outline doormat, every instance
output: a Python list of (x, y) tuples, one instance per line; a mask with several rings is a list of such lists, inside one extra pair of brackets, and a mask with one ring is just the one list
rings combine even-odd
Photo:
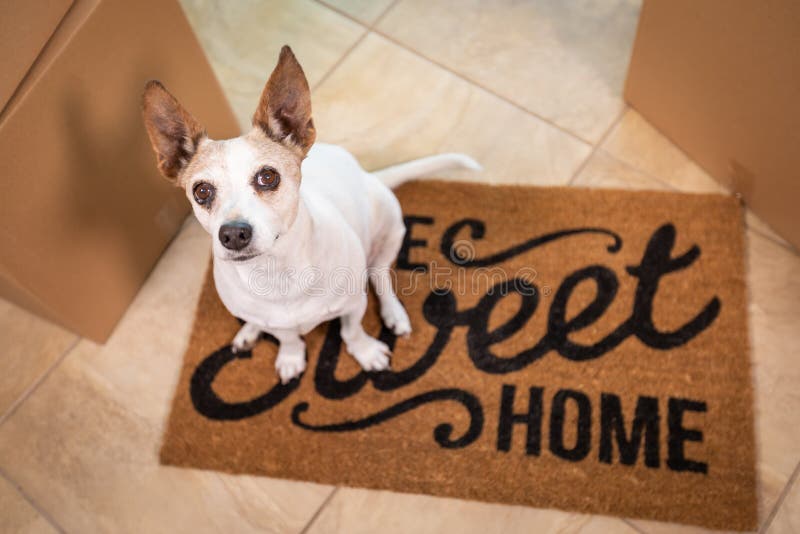
[(274, 368), (276, 343), (266, 335), (251, 352), (233, 353), (228, 346), (241, 324), (220, 304), (210, 273), (206, 279), (161, 451), (161, 461), (166, 464), (345, 485), (686, 523), (721, 529), (755, 529), (757, 517), (753, 416), (746, 311), (742, 211), (734, 198), (714, 195), (484, 185), (420, 180), (397, 189), (408, 231), (395, 268), (395, 287), (410, 316), (414, 332), (407, 338), (396, 338), (381, 324), (372, 295), (364, 327), (394, 348), (390, 372), (364, 373), (342, 348), (337, 320), (318, 327), (307, 336), (308, 368), (301, 378), (281, 386)]

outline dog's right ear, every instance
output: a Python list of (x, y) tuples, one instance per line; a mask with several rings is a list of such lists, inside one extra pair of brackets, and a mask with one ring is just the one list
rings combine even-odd
[(177, 177), (189, 162), (196, 151), (200, 141), (205, 135), (205, 131), (200, 125), (178, 102), (165, 88), (161, 83), (155, 80), (151, 80), (146, 84), (142, 100), (142, 108), (145, 125), (154, 151), (157, 156), (158, 167), (162, 174), (172, 181), (176, 181)]

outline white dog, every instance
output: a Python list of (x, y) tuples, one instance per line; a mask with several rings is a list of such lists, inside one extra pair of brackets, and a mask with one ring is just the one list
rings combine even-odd
[[(361, 325), (367, 304), (367, 274), (378, 294), (383, 322), (399, 336), (411, 333), (409, 318), (391, 286), (390, 268), (400, 248), (405, 232), (399, 203), (389, 188), (413, 177), (453, 167), (480, 168), (471, 158), (458, 154), (443, 154), (422, 159), (368, 174), (347, 151), (334, 145), (314, 144), (316, 134), (311, 115), (310, 91), (304, 74), (290, 48), (286, 45), (262, 93), (250, 133), (233, 139), (217, 141), (209, 139), (200, 125), (157, 80), (147, 83), (143, 98), (143, 115), (161, 172), (185, 190), (198, 221), (213, 238), (214, 278), (218, 294), (229, 311), (246, 322), (233, 340), (233, 350), (252, 349), (262, 331), (272, 334), (280, 343), (275, 367), (284, 384), (302, 373), (306, 366), (305, 344), (301, 337), (322, 322), (341, 316), (341, 335), (348, 351), (366, 371), (385, 370), (389, 365), (389, 347), (366, 333)], [(356, 287), (340, 287), (343, 280)]]

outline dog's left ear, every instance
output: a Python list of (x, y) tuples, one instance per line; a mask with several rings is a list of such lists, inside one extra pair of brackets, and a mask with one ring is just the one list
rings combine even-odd
[(315, 141), (316, 133), (311, 114), (311, 102), (309, 85), (302, 69), (289, 46), (284, 46), (281, 50), (279, 60), (263, 91), (256, 111), (253, 118), (253, 125), (262, 129), (272, 139), (288, 146), (298, 148), (304, 157)]

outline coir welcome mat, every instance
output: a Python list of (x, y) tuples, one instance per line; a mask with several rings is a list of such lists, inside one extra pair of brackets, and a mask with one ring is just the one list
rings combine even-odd
[(233, 354), (228, 346), (240, 324), (220, 303), (210, 278), (205, 283), (161, 453), (162, 463), (347, 485), (691, 523), (715, 528), (748, 529), (756, 526), (753, 417), (748, 348), (741, 211), (734, 199), (721, 196), (416, 182), (398, 188), (408, 232), (396, 266), (396, 288), (412, 319), (413, 335), (397, 339), (381, 326), (373, 301), (364, 323), (367, 329), (394, 347), (391, 371), (367, 374), (342, 350), (337, 322), (321, 326), (307, 336), (309, 367), (300, 379), (281, 386), (274, 370), (275, 344), (265, 337), (252, 352)]

